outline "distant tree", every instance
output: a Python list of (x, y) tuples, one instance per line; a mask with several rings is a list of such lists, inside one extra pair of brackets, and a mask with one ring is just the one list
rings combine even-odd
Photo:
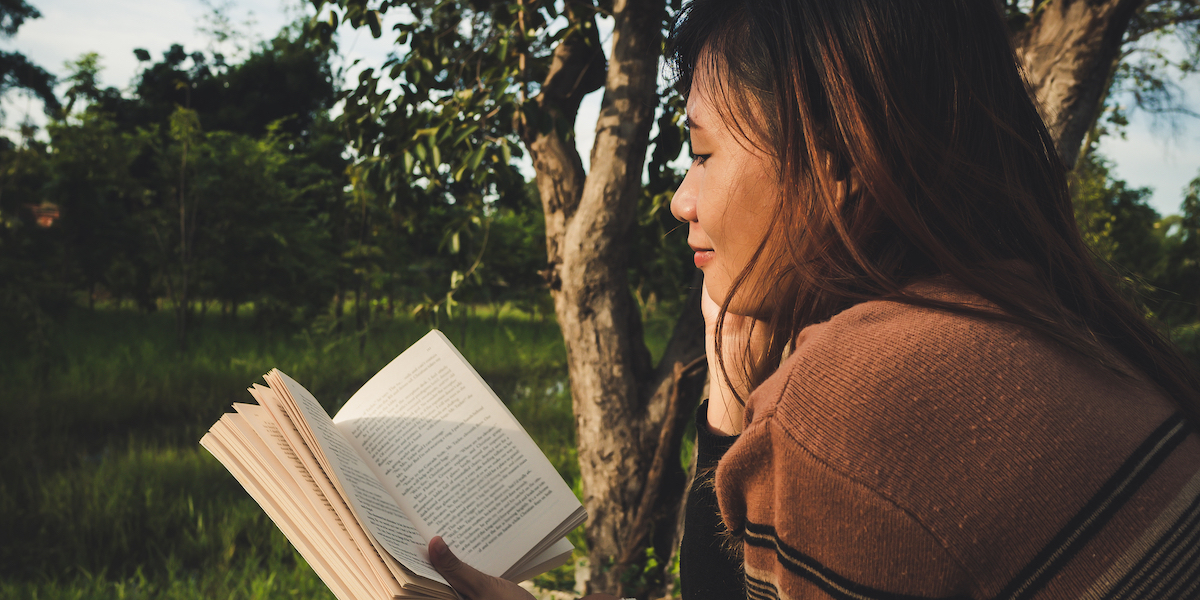
[(287, 136), (278, 132), (256, 139), (234, 132), (223, 131), (206, 134), (202, 142), (194, 148), (194, 171), (191, 192), (207, 201), (197, 221), (198, 232), (193, 247), (195, 293), (200, 297), (219, 300), (233, 306), (253, 300), (259, 308), (259, 319), (270, 321), (310, 320), (332, 297), (336, 261), (328, 230), (313, 196), (289, 177), (298, 162), (287, 150)]
[(1101, 260), (1120, 269), (1119, 276), (1140, 281), (1142, 286), (1156, 276), (1162, 257), (1162, 240), (1155, 228), (1161, 217), (1147, 202), (1153, 191), (1148, 188), (1130, 188), (1127, 183), (1110, 176), (1111, 162), (1093, 151), (1082, 156), (1076, 167), (1072, 188), (1076, 217), (1085, 240)]
[[(100, 100), (101, 109), (114, 115), (122, 126), (130, 129), (155, 124), (165, 126), (177, 105), (193, 110), (206, 131), (232, 131), (258, 137), (266, 134), (269, 126), (298, 137), (294, 141), (303, 142), (311, 126), (332, 107), (336, 99), (335, 77), (330, 64), (332, 46), (300, 38), (298, 33), (286, 30), (281, 35), (253, 50), (243, 63), (225, 64), (223, 56), (198, 51), (188, 52), (178, 43), (163, 53), (161, 60), (146, 65), (136, 79), (134, 96), (129, 98), (109, 95)], [(142, 63), (152, 59), (147, 51), (139, 49), (134, 52)]]
[[(53, 115), (61, 108), (53, 89), (56, 79), (43, 68), (28, 60), (23, 54), (16, 52), (0, 51), (0, 96), (13, 89), (25, 89), (42, 101), (47, 114)], [(9, 38), (15, 35), (26, 20), (38, 18), (42, 15), (32, 6), (24, 0), (0, 0), (0, 37)]]
[(1093, 150), (1082, 155), (1076, 168), (1072, 188), (1076, 215), (1082, 234), (1100, 261), (1128, 294), (1190, 357), (1200, 365), (1200, 178), (1191, 182), (1186, 191), (1180, 214), (1162, 217), (1147, 203), (1151, 190), (1147, 188), (1133, 188), (1111, 175), (1109, 162)]
[[(338, 269), (336, 233), (344, 228), (345, 140), (326, 114), (336, 98), (329, 47), (301, 40), (291, 27), (235, 64), (174, 45), (159, 62), (144, 65), (132, 96), (100, 85), (101, 57), (91, 52), (67, 64), (65, 106), (51, 116), (48, 145), (29, 139), (21, 146), (7, 144), (0, 152), (0, 217), (0, 275), (13, 275), (4, 296), (26, 298), (33, 281), (53, 281), (64, 300), (68, 290), (82, 290), (92, 299), (98, 289), (137, 302), (150, 310), (164, 293), (174, 301), (181, 345), (186, 341), (193, 300), (220, 299), (228, 306), (252, 300), (263, 314), (304, 319), (329, 301)], [(31, 207), (51, 203), (57, 212), (51, 228), (37, 228)], [(150, 54), (140, 49), (134, 53), (149, 63)], [(245, 263), (245, 256), (260, 256), (262, 262)]]
[(148, 289), (153, 276), (152, 261), (147, 260), (147, 253), (152, 250), (145, 231), (146, 183), (134, 177), (132, 168), (136, 160), (147, 150), (149, 140), (146, 131), (121, 132), (108, 115), (92, 110), (84, 110), (62, 120), (54, 120), (46, 127), (49, 135), (48, 175), (42, 186), (43, 198), (56, 204), (61, 212), (61, 219), (55, 224), (73, 272), (71, 288), (86, 291), (90, 302), (98, 285), (116, 294), (133, 296), (144, 308), (152, 305)]
[(333, 242), (333, 225), (325, 210), (343, 197), (341, 173), (317, 162), (316, 152), (297, 152), (297, 145), (313, 151), (315, 144), (304, 144), (274, 125), (260, 138), (232, 131), (202, 131), (196, 112), (180, 107), (172, 117), (169, 143), (157, 147), (155, 201), (149, 228), (159, 251), (161, 279), (176, 308), (178, 343), (186, 350), (194, 300), (217, 299), (231, 306), (254, 300), (260, 318), (270, 322), (311, 319), (333, 294), (338, 267), (337, 249)]
[(1181, 208), (1181, 214), (1164, 219), (1158, 227), (1164, 238), (1164, 261), (1158, 278), (1159, 286), (1163, 291), (1159, 310), (1161, 318), (1167, 323), (1177, 328), (1188, 326), (1189, 336), (1188, 344), (1183, 347), (1190, 352), (1192, 356), (1200, 365), (1200, 176), (1189, 183)]
[(54, 320), (62, 315), (68, 301), (68, 288), (62, 275), (70, 269), (63, 248), (60, 228), (46, 227), (47, 221), (40, 222), (34, 210), (43, 206), (42, 184), (49, 175), (48, 150), (45, 144), (28, 137), (19, 145), (0, 137), (0, 338), (6, 342), (0, 345), (0, 351), (17, 352), (29, 355), (34, 368), (44, 368), (49, 364), (50, 334)]
[(162, 204), (168, 208), (162, 227), (154, 227), (154, 234), (164, 257), (174, 256), (175, 260), (164, 264), (164, 281), (176, 311), (177, 340), (181, 350), (186, 350), (191, 308), (196, 238), (201, 229), (199, 221), (201, 203), (211, 204), (212, 198), (206, 198), (196, 189), (194, 179), (198, 173), (195, 156), (199, 145), (206, 140), (195, 111), (179, 105), (169, 118), (169, 138), (172, 143), (162, 150), (160, 167), (162, 196), (168, 200)]
[(69, 73), (63, 82), (69, 85), (63, 94), (67, 102), (63, 110), (63, 116), (69, 116), (78, 100), (82, 99), (89, 104), (95, 104), (102, 96), (103, 92), (99, 86), (99, 74), (101, 70), (99, 53), (89, 52), (74, 61), (69, 61), (65, 64)]
[[(287, 257), (266, 250), (263, 234), (283, 241), (295, 237), (326, 240), (313, 247), (298, 242), (288, 249), (296, 258), (337, 255), (330, 247), (344, 216), (339, 209), (346, 185), (344, 143), (326, 115), (335, 100), (334, 77), (330, 65), (331, 47), (300, 39), (293, 27), (253, 50), (243, 62), (229, 65), (221, 55), (187, 51), (175, 44), (155, 63), (144, 49), (134, 53), (145, 64), (129, 97), (112, 88), (100, 90), (93, 84), (94, 56), (79, 60), (71, 77), (70, 99), (87, 98), (90, 111), (108, 116), (124, 134), (149, 136), (153, 141), (130, 167), (135, 178), (146, 185), (143, 237), (157, 251), (148, 255), (158, 269), (157, 283), (175, 303), (180, 346), (186, 344), (193, 299), (218, 298), (230, 306), (252, 299), (261, 310), (288, 315), (299, 306), (314, 307), (313, 294), (331, 295), (325, 284), (312, 285), (308, 291), (272, 285), (283, 277), (307, 283), (335, 279), (330, 261), (308, 263), (315, 278), (298, 277)], [(234, 249), (262, 253), (264, 263), (279, 267), (268, 274), (251, 268), (235, 269), (220, 263)], [(311, 226), (295, 221), (298, 213), (326, 228), (328, 234), (314, 238)], [(251, 168), (263, 170), (255, 180)], [(263, 222), (274, 210), (276, 219)]]
[[(23, 141), (20, 145), (0, 137), (0, 338), (25, 339), (34, 352), (43, 354), (48, 349), (46, 332), (51, 320), (49, 315), (64, 304), (65, 288), (60, 277), (63, 264), (61, 248), (54, 243), (58, 233), (38, 226), (29, 207), (41, 205), (43, 200), (37, 190), (40, 177), (45, 175), (45, 145), (32, 140), (33, 130), (22, 124)], [(61, 108), (53, 89), (56, 78), (18, 52), (0, 51), (0, 96), (15, 90), (24, 90), (42, 100), (47, 115), (55, 115)], [(0, 0), (0, 37), (10, 39), (27, 20), (41, 17), (40, 13), (25, 0)]]
[(316, 121), (333, 107), (337, 97), (334, 74), (330, 64), (330, 47), (313, 43), (307, 40), (279, 36), (252, 52), (245, 61), (231, 66), (214, 77), (212, 84), (217, 90), (215, 107), (201, 112), (201, 118), (208, 129), (238, 132), (257, 137), (265, 134), (274, 123), (280, 132), (292, 135), (298, 143), (305, 141)]

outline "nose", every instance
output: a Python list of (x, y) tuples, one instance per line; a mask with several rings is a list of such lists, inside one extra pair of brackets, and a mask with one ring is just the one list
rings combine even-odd
[(671, 200), (670, 206), (672, 214), (676, 219), (682, 222), (693, 222), (697, 220), (697, 212), (696, 203), (698, 195), (698, 176), (695, 169), (689, 169), (683, 181), (677, 189)]

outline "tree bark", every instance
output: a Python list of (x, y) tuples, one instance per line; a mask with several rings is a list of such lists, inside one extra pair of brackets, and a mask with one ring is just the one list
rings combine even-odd
[(555, 295), (555, 307), (566, 344), (586, 509), (590, 517), (587, 530), (593, 590), (611, 592), (620, 587), (621, 578), (611, 561), (625, 550), (624, 532), (633, 524), (633, 508), (639, 505), (648, 466), (645, 420), (658, 420), (646, 414), (639, 388), (651, 373), (650, 359), (641, 334), (640, 316), (629, 291), (626, 270), (628, 233), (636, 212), (636, 202), (654, 108), (657, 104), (655, 80), (660, 51), (663, 3), (631, 0), (614, 3), (613, 46), (591, 159), (591, 167), (576, 214), (571, 219), (562, 238), (561, 286)]
[(1072, 169), (1080, 153), (1081, 144), (1099, 116), (1121, 53), (1123, 40), (1132, 18), (1148, 0), (1050, 0), (1013, 39), (1032, 90), (1038, 101), (1061, 158), (1068, 168)]
[[(593, 16), (572, 16), (590, 24), (557, 45), (551, 66), (536, 100), (537, 113), (524, 112), (517, 125), (533, 162), (545, 214), (549, 281), (566, 347), (588, 524), (587, 533), (591, 566), (590, 591), (644, 594), (661, 574), (641, 574), (646, 547), (654, 541), (664, 559), (678, 539), (675, 515), (685, 484), (677, 458), (685, 420), (694, 406), (703, 372), (684, 368), (703, 355), (703, 332), (697, 284), (657, 369), (643, 341), (641, 318), (627, 283), (628, 236), (635, 217), (650, 129), (658, 102), (657, 83), (665, 0), (617, 0), (613, 7), (612, 59), (606, 68)], [(591, 157), (591, 173), (586, 175), (570, 134), (582, 96), (604, 85), (605, 90)], [(631, 584), (622, 582), (630, 573), (641, 577)]]

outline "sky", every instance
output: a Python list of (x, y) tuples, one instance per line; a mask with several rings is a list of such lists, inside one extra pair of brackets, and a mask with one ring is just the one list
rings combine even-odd
[[(222, 51), (235, 62), (239, 55), (234, 43), (218, 44), (203, 30), (211, 28), (212, 6), (222, 6), (236, 30), (243, 32), (249, 44), (268, 40), (287, 24), (312, 11), (311, 4), (304, 0), (41, 0), (29, 0), (43, 15), (26, 23), (12, 39), (0, 40), (0, 49), (20, 52), (55, 75), (66, 75), (64, 64), (92, 51), (101, 55), (101, 83), (128, 90), (139, 68), (133, 49), (146, 48), (156, 61), (174, 43), (182, 44), (187, 51)], [(1163, 215), (1178, 213), (1185, 186), (1200, 173), (1200, 118), (1181, 116), (1174, 127), (1135, 111), (1123, 138), (1108, 136), (1101, 140), (1100, 151), (1113, 162), (1113, 175), (1134, 187), (1153, 187), (1150, 204)], [(365, 29), (357, 31), (344, 27), (339, 30), (340, 59), (350, 83), (359, 69), (383, 64), (392, 48), (387, 34), (390, 23), (400, 16), (393, 14), (384, 23), (385, 35), (376, 41)], [(576, 140), (586, 168), (602, 93), (596, 92), (586, 97), (577, 120)], [(39, 102), (12, 93), (0, 103), (5, 115), (3, 126), (11, 132), (27, 115), (36, 122), (44, 122)], [(1186, 104), (1200, 114), (1200, 76), (1181, 81)], [(601, 23), (601, 32), (606, 40), (612, 23)]]

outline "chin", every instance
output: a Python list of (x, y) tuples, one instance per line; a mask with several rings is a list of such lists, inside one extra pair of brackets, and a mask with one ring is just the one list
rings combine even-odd
[[(739, 293), (735, 294), (728, 306), (728, 313), (741, 316), (754, 318), (760, 320), (767, 320), (773, 309), (773, 303), (765, 302), (763, 298), (755, 297), (751, 297), (742, 290), (739, 290)], [(722, 296), (721, 300), (714, 299), (719, 305), (723, 305), (725, 298)]]
[[(729, 303), (728, 312), (737, 315), (754, 318), (758, 320), (769, 320), (773, 313), (780, 304), (776, 296), (780, 288), (767, 283), (762, 283), (758, 285), (744, 284), (733, 295)], [(718, 305), (722, 305), (729, 296), (729, 289), (722, 289), (719, 299), (710, 288), (709, 292)]]
[(729, 299), (728, 311), (730, 314), (754, 318), (758, 320), (768, 320), (779, 305), (780, 282), (775, 279), (752, 275), (733, 291), (733, 282), (737, 279), (720, 277), (725, 272), (711, 273), (706, 271), (706, 280), (710, 297), (720, 307)]

